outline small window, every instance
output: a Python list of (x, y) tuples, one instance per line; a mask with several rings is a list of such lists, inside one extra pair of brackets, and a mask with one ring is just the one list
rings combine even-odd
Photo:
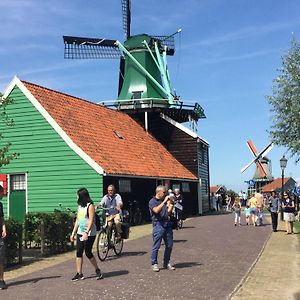
[(122, 193), (130, 193), (131, 191), (131, 181), (128, 179), (119, 179), (119, 192)]
[(132, 99), (141, 99), (142, 97), (142, 91), (136, 91), (132, 92)]
[(21, 191), (26, 190), (26, 181), (25, 174), (20, 174), (22, 175), (11, 175), (10, 178), (10, 190), (13, 191)]
[(120, 139), (124, 139), (124, 138), (120, 132), (118, 130), (114, 130), (115, 135)]
[(172, 190), (175, 191), (175, 189), (179, 189), (180, 191), (180, 184), (173, 184), (172, 186)]
[(190, 187), (188, 182), (183, 182), (182, 185), (182, 192), (190, 192)]

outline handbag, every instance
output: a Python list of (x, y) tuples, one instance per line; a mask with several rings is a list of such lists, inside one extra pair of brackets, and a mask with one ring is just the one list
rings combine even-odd
[(178, 222), (176, 217), (171, 215), (170, 218), (171, 228), (173, 229), (177, 229), (178, 227)]

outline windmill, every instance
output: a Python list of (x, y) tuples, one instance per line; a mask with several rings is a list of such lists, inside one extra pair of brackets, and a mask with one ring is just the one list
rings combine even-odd
[(181, 123), (193, 120), (197, 122), (199, 118), (205, 118), (204, 109), (197, 103), (190, 105), (183, 105), (183, 102), (179, 100), (176, 94), (172, 93), (167, 65), (167, 56), (172, 56), (175, 52), (175, 47), (174, 36), (181, 31), (180, 29), (174, 33), (168, 36), (164, 36), (143, 34), (131, 35), (131, 4), (130, 0), (122, 0), (123, 27), (126, 39), (123, 44), (117, 40), (101, 38), (90, 38), (70, 36), (63, 36), (65, 48), (64, 55), (65, 59), (100, 59), (105, 58), (120, 59), (120, 65), (118, 95), (117, 101), (114, 105), (128, 113), (135, 114), (141, 111), (157, 109), (161, 112)]
[(273, 177), (271, 173), (269, 165), (270, 161), (266, 156), (272, 149), (274, 145), (273, 144), (273, 143), (268, 144), (263, 150), (258, 153), (258, 152), (252, 140), (247, 140), (247, 144), (250, 150), (254, 156), (254, 159), (244, 167), (241, 169), (241, 173), (242, 173), (246, 170), (254, 163), (256, 164), (256, 169), (254, 174), (253, 179), (255, 182), (255, 189), (257, 190), (265, 184), (273, 180)]

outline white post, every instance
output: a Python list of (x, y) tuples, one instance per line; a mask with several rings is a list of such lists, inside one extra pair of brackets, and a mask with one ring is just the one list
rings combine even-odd
[(202, 185), (201, 178), (199, 178), (198, 187), (198, 213), (201, 215), (203, 212), (203, 206), (202, 204), (203, 200), (201, 189), (202, 189)]

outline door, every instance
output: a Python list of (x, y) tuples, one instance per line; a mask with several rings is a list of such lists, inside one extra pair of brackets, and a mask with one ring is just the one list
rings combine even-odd
[(23, 223), (26, 212), (26, 178), (25, 174), (16, 174), (14, 175), (10, 175), (10, 183), (9, 204), (9, 216), (14, 219)]

